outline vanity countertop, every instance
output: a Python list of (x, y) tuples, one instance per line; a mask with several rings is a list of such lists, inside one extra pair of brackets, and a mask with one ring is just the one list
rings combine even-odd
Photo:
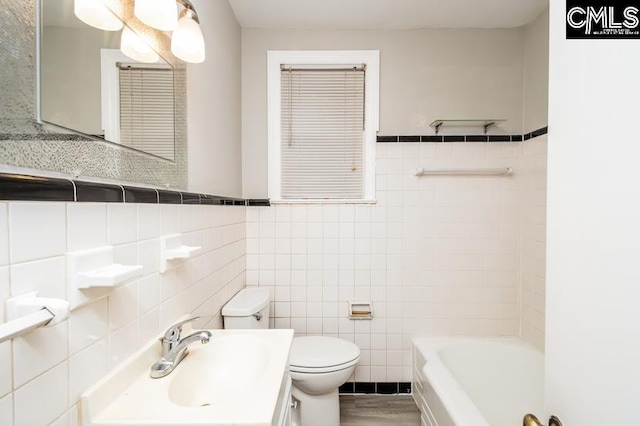
[(189, 347), (189, 354), (168, 376), (158, 379), (150, 379), (149, 368), (160, 356), (160, 343), (156, 340), (148, 344), (82, 394), (80, 400), (80, 412), (83, 425), (98, 426), (181, 425), (223, 425), (240, 424), (248, 426), (270, 426), (277, 411), (282, 388), (288, 377), (289, 353), (293, 337), (293, 330), (210, 330), (213, 336), (208, 344), (194, 344)]

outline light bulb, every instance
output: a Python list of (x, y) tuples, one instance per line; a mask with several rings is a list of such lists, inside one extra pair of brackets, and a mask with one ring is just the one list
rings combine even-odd
[(156, 29), (163, 31), (172, 31), (176, 29), (178, 21), (178, 17), (176, 0), (135, 0), (134, 9), (135, 16), (147, 25)]
[(128, 27), (125, 27), (122, 32), (121, 39), (121, 51), (127, 56), (137, 61), (147, 63), (156, 63), (159, 59), (159, 55), (137, 34)]
[(116, 31), (122, 29), (123, 25), (122, 21), (117, 16), (112, 13), (106, 5), (103, 0), (74, 0), (74, 13), (78, 19), (91, 26), (102, 30), (111, 31)]
[(172, 53), (181, 60), (192, 63), (202, 63), (205, 59), (205, 46), (202, 32), (198, 23), (193, 20), (189, 13), (179, 19), (177, 30), (172, 33), (171, 48)]

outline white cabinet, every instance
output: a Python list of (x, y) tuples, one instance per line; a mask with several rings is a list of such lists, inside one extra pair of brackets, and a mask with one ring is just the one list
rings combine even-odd
[(278, 404), (275, 415), (272, 422), (272, 426), (288, 426), (297, 425), (300, 423), (292, 423), (292, 418), (298, 410), (293, 408), (292, 393), (291, 389), (292, 385), (291, 379), (288, 373), (286, 373), (282, 382), (278, 400)]

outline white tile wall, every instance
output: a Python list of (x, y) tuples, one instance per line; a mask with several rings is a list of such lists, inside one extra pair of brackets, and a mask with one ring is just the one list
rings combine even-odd
[[(66, 210), (67, 218), (67, 251), (70, 252), (105, 246), (107, 243), (107, 203), (69, 203)], [(112, 224), (116, 221), (111, 220)]]
[(547, 135), (530, 140), (523, 144), (522, 167), (522, 250), (521, 265), (522, 301), (521, 305), (522, 331), (522, 337), (544, 351), (545, 329), (546, 238), (546, 181)]
[(37, 329), (26, 335), (13, 339), (13, 382), (14, 388), (18, 388), (30, 380), (36, 377), (68, 358), (68, 345), (64, 344), (68, 339), (68, 327), (66, 322), (50, 327)]
[(0, 359), (4, 360), (0, 364), (0, 398), (1, 398), (11, 392), (12, 388), (12, 362), (11, 347), (10, 342), (5, 342), (0, 345)]
[(64, 254), (66, 250), (66, 205), (62, 203), (39, 203), (15, 202), (8, 204), (9, 213), (8, 222), (8, 227), (3, 227), (8, 233), (9, 237), (10, 260), (12, 264), (55, 256)]
[(43, 297), (60, 298), (65, 298), (66, 290), (65, 260), (64, 256), (56, 256), (40, 260), (12, 264), (10, 268), (11, 280), (11, 294), (18, 295), (33, 291), (39, 291), (39, 296)]
[(108, 372), (108, 362), (107, 355), (108, 351), (107, 344), (107, 339), (104, 338), (73, 356), (69, 360), (69, 401), (77, 401), (82, 392)]
[(108, 220), (108, 243), (111, 245), (117, 245), (136, 241), (137, 237), (137, 206), (133, 204), (112, 203), (107, 206), (108, 212), (107, 216)]
[(69, 347), (70, 357), (108, 335), (108, 299), (102, 299), (92, 303), (75, 309), (68, 322), (69, 332)]
[[(363, 351), (355, 375), (355, 381), (410, 381), (410, 336), (417, 335), (515, 336), (520, 331), (520, 302), (519, 273), (521, 242), (520, 160), (522, 144), (506, 143), (405, 143), (385, 144), (377, 145), (377, 203), (373, 205), (282, 205), (247, 208), (247, 284), (268, 287), (274, 299), (272, 308), (273, 322), (277, 327), (293, 327), (298, 334), (321, 334), (341, 337), (355, 342)], [(513, 177), (414, 177), (413, 170), (418, 167), (508, 167), (517, 170)], [(346, 319), (349, 300), (373, 300), (374, 316), (373, 321), (351, 321)]]
[[(42, 296), (64, 298), (66, 293), (64, 255), (66, 251), (87, 249), (108, 244), (114, 245), (116, 262), (143, 264), (144, 276), (117, 289), (107, 297), (75, 309), (68, 320), (52, 328), (43, 328), (0, 345), (0, 423), (4, 426), (40, 425), (73, 426), (78, 424), (77, 398), (87, 387), (145, 343), (155, 338), (166, 327), (185, 314), (201, 315), (198, 327), (221, 327), (220, 310), (229, 298), (245, 285), (245, 208), (226, 206), (199, 206), (133, 205), (98, 203), (56, 203), (0, 202), (0, 322), (5, 318), (2, 311), (6, 298), (30, 291), (39, 291)], [(186, 243), (204, 247), (199, 256), (164, 274), (159, 274), (159, 235), (183, 231)]]
[(9, 425), (13, 424), (13, 394), (10, 393), (0, 399), (0, 424), (6, 425), (5, 424)]
[(9, 246), (8, 239), (9, 235), (8, 228), (8, 210), (6, 204), (0, 204), (0, 209), (0, 266), (6, 266), (9, 262)]
[[(64, 361), (28, 383), (14, 390), (14, 425), (44, 425), (49, 424), (63, 414), (69, 408), (69, 381), (68, 362)], [(33, 405), (37, 402), (37, 406)]]

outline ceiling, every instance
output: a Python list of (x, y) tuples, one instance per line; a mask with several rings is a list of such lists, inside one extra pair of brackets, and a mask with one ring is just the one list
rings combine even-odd
[(548, 0), (228, 0), (242, 28), (283, 29), (405, 29), (428, 28), (501, 28), (522, 26), (532, 22), (548, 5)]

